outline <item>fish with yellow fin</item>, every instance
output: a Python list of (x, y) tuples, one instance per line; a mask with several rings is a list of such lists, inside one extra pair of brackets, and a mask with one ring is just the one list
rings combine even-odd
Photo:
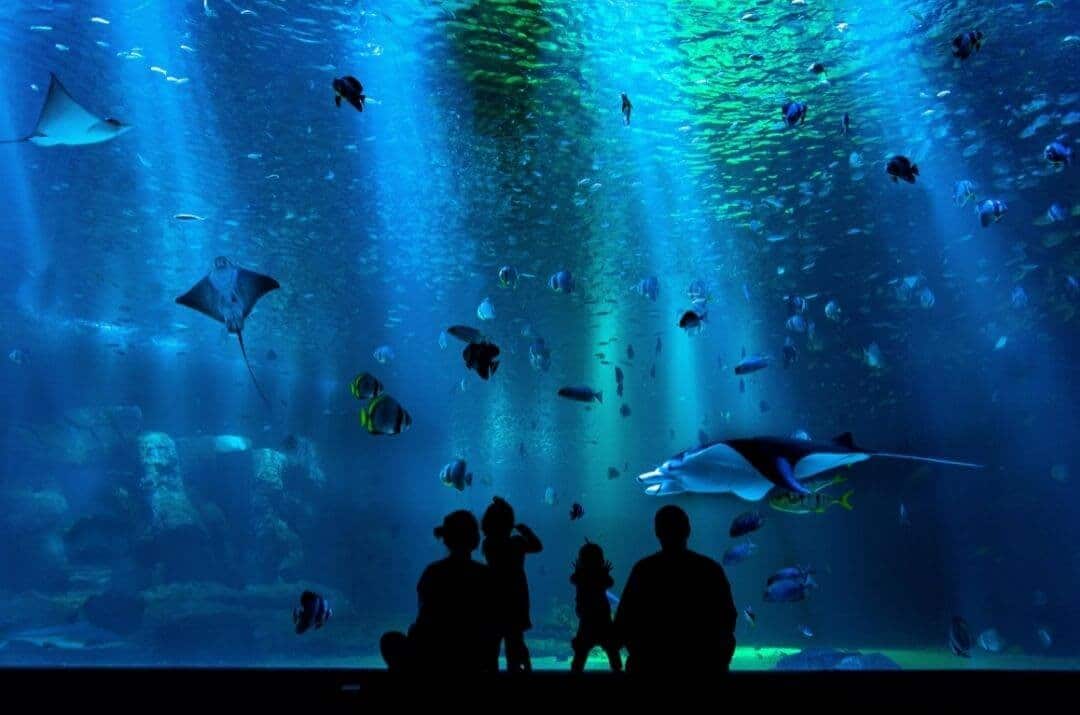
[(829, 488), (846, 481), (846, 476), (835, 474), (827, 478), (809, 480), (802, 483), (810, 492), (806, 494), (800, 494), (777, 488), (772, 489), (768, 495), (768, 503), (770, 507), (778, 511), (795, 514), (825, 513), (832, 506), (837, 505), (849, 511), (854, 508), (850, 500), (855, 490), (848, 490), (838, 499), (824, 492)]

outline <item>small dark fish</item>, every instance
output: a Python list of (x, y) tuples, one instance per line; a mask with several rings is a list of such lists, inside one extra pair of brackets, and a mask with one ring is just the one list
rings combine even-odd
[(1063, 138), (1059, 138), (1045, 147), (1044, 154), (1045, 158), (1052, 163), (1070, 165), (1072, 152), (1071, 148), (1065, 144)]
[(633, 360), (635, 355), (634, 347), (628, 343), (626, 352), (628, 360)]
[(757, 546), (748, 540), (747, 542), (728, 548), (724, 553), (722, 557), (722, 562), (723, 566), (732, 566), (747, 560), (756, 550)]
[(820, 62), (814, 62), (808, 67), (808, 71), (814, 74), (822, 74), (826, 72), (826, 68), (824, 64)]
[(482, 379), (486, 380), (496, 372), (499, 362), (496, 358), (500, 353), (500, 349), (492, 343), (484, 342), (468, 344), (462, 354), (467, 368), (476, 372)]
[(812, 577), (814, 573), (813, 569), (806, 567), (797, 566), (793, 567), (787, 567), (779, 570), (770, 576), (766, 585), (771, 585), (779, 581), (788, 580), (804, 583), (813, 583)]
[(499, 269), (498, 276), (499, 284), (505, 288), (516, 288), (518, 283), (519, 273), (516, 268), (510, 265), (504, 265)]
[(650, 377), (655, 380), (656, 374), (656, 368), (655, 363), (651, 366), (650, 371)]
[(980, 220), (980, 225), (985, 228), (1002, 219), (1009, 208), (1003, 201), (995, 199), (988, 199), (981, 202), (977, 205), (976, 210)]
[(566, 270), (561, 270), (551, 275), (548, 282), (549, 288), (556, 292), (565, 293), (570, 293), (574, 292), (575, 284), (571, 273)]
[(473, 483), (473, 475), (467, 471), (467, 466), (464, 460), (459, 459), (446, 464), (442, 469), (440, 473), (440, 482), (446, 486), (462, 491)]
[(783, 360), (783, 365), (785, 369), (790, 367), (798, 361), (799, 355), (798, 349), (790, 336), (787, 336), (782, 350)]
[(655, 350), (655, 355), (658, 356), (662, 353), (662, 342), (660, 337), (658, 336), (656, 341)]
[(584, 508), (580, 503), (574, 502), (570, 510), (570, 520), (575, 521), (581, 519), (584, 515)]
[(850, 118), (849, 113), (844, 113), (844, 114), (841, 120), (841, 134), (844, 136), (848, 135), (850, 130)]
[(628, 404), (623, 403), (620, 408), (620, 415), (625, 418), (631, 416), (631, 409)]
[(965, 620), (958, 616), (954, 616), (951, 622), (948, 639), (950, 648), (954, 655), (966, 658), (970, 658), (970, 653), (973, 643), (968, 626)]
[(705, 316), (702, 314), (694, 310), (686, 310), (682, 315), (678, 323), (678, 327), (689, 330), (700, 328), (705, 320)]
[(610, 480), (618, 478), (621, 474), (619, 470), (615, 467), (609, 466), (607, 473), (607, 478)]
[(735, 517), (729, 529), (729, 535), (734, 539), (758, 530), (763, 526), (764, 518), (760, 512), (756, 511), (747, 511)]
[(892, 179), (894, 183), (901, 179), (909, 183), (914, 184), (919, 173), (918, 167), (908, 157), (901, 155), (895, 155), (889, 159), (886, 168), (886, 172)]
[(371, 435), (395, 435), (406, 431), (411, 425), (411, 417), (397, 401), (389, 395), (382, 393), (371, 400), (368, 405), (361, 409), (359, 416), (360, 423)]
[(632, 110), (632, 104), (626, 93), (621, 93), (621, 111), (624, 117), (625, 125), (629, 126)]
[(526, 452), (524, 442), (519, 442), (519, 446), (518, 451), (520, 458), (524, 459), (526, 456)]
[(622, 397), (624, 393), (624, 376), (622, 371), (620, 367), (615, 366), (615, 377), (617, 385), (617, 396)]
[(816, 585), (811, 578), (806, 581), (782, 579), (768, 583), (762, 598), (767, 602), (798, 602), (805, 599), (810, 588)]
[(765, 413), (770, 410), (770, 406), (768, 402), (762, 399), (759, 404), (759, 408), (761, 413)]
[(361, 400), (367, 400), (375, 397), (383, 392), (383, 385), (373, 376), (367, 372), (363, 372), (355, 377), (350, 386), (350, 391), (355, 398)]
[(984, 36), (981, 31), (976, 30), (963, 33), (959, 35), (952, 40), (952, 53), (954, 57), (964, 60), (971, 56), (975, 51), (981, 49), (981, 44)]
[(334, 99), (337, 107), (341, 106), (342, 99), (346, 100), (359, 111), (363, 112), (366, 99), (362, 85), (354, 76), (347, 76), (334, 79), (332, 84), (335, 95)]
[(479, 330), (468, 326), (459, 325), (449, 327), (446, 332), (452, 336), (467, 343), (475, 343), (483, 340), (483, 335)]
[(293, 619), (297, 634), (302, 634), (311, 628), (320, 629), (329, 619), (332, 615), (332, 610), (328, 601), (320, 595), (310, 591), (304, 591), (300, 598), (300, 606), (293, 609)]
[(602, 392), (594, 391), (591, 387), (583, 386), (569, 386), (563, 387), (558, 390), (558, 395), (565, 398), (581, 402), (591, 403), (593, 401), (602, 403)]
[(786, 102), (782, 107), (782, 114), (786, 126), (791, 127), (804, 122), (807, 111), (807, 104), (799, 102)]
[(745, 357), (735, 366), (734, 371), (736, 375), (742, 375), (749, 374), (767, 368), (769, 364), (769, 359), (767, 356), (755, 355)]
[(269, 361), (275, 361), (278, 357), (277, 353), (272, 349), (268, 349), (266, 353), (266, 359)]

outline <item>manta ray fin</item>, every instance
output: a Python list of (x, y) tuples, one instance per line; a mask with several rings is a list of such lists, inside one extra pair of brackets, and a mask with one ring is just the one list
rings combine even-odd
[(237, 267), (236, 292), (243, 305), (243, 317), (247, 318), (257, 301), (266, 294), (281, 287), (278, 281), (271, 277), (252, 271)]
[(81, 127), (84, 132), (102, 120), (95, 116), (79, 104), (66, 89), (54, 73), (50, 73), (50, 83), (45, 101), (43, 105), (34, 129), (34, 135), (40, 135), (49, 136), (51, 127), (62, 131), (71, 131), (77, 127)]
[(225, 319), (219, 308), (220, 301), (218, 292), (213, 285), (208, 277), (204, 277), (187, 292), (176, 299), (176, 303), (191, 308), (220, 322), (225, 323)]
[(242, 331), (237, 331), (240, 346), (245, 364), (251, 376), (254, 386), (261, 397), (268, 407), (272, 404), (262, 389), (257, 379), (248, 359), (242, 336)]

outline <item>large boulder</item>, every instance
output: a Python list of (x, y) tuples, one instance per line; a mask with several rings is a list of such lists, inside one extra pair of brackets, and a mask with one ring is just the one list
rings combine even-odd
[(302, 534), (311, 534), (321, 527), (320, 515), (324, 512), (322, 502), (326, 484), (326, 478), (321, 466), (315, 445), (310, 439), (290, 434), (283, 443), (283, 451), (286, 461), (282, 474), (283, 491), (281, 509), (281, 515), (293, 528)]
[(197, 511), (188, 496), (175, 443), (169, 435), (159, 432), (141, 434), (138, 439), (138, 452), (141, 471), (137, 486), (144, 503), (144, 521), (140, 530), (140, 561), (161, 564), (160, 576), (166, 580), (191, 578), (203, 574), (209, 555), (208, 538)]
[(285, 502), (285, 475), (288, 465), (288, 457), (280, 452), (268, 449), (258, 449), (253, 452), (253, 477), (251, 495), (252, 534), (254, 545), (251, 555), (254, 567), (259, 578), (273, 580), (294, 575), (303, 560), (303, 546), (299, 536), (280, 515)]

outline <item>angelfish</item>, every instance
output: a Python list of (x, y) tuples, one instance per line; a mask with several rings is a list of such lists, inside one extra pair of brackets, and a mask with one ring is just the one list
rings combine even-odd
[(877, 457), (908, 460), (979, 469), (982, 465), (935, 458), (867, 450), (855, 446), (851, 433), (843, 433), (827, 444), (783, 437), (759, 437), (718, 441), (703, 447), (685, 451), (667, 460), (656, 469), (638, 476), (638, 481), (648, 496), (662, 496), (684, 493), (730, 493), (748, 501), (760, 501), (773, 487), (799, 494), (811, 494), (804, 482), (815, 475)]
[(271, 277), (239, 267), (225, 257), (216, 257), (211, 271), (187, 292), (175, 299), (177, 303), (193, 309), (225, 324), (228, 331), (237, 335), (245, 364), (262, 399), (269, 405), (269, 401), (258, 382), (248, 360), (242, 334), (244, 322), (259, 299), (267, 293), (280, 288), (278, 281)]

